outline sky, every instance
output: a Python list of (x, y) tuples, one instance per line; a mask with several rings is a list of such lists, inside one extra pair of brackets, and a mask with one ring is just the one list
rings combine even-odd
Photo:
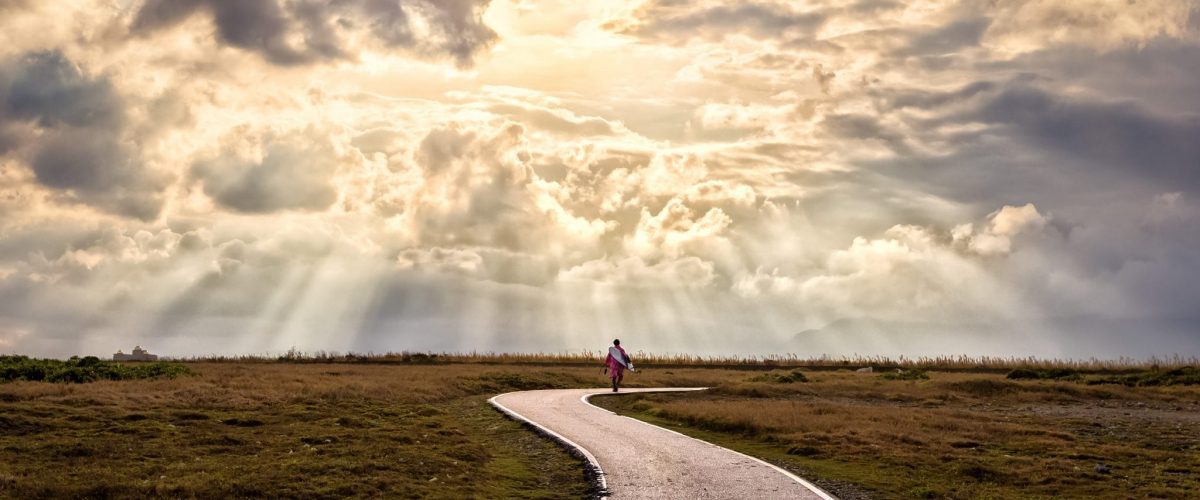
[(1200, 354), (1200, 4), (1194, 0), (818, 1), (532, 0), (0, 0), (0, 352), (41, 356), (104, 355), (139, 344), (172, 356), (313, 351), (596, 351), (618, 337), (633, 351), (719, 355), (965, 355), (1116, 358)]

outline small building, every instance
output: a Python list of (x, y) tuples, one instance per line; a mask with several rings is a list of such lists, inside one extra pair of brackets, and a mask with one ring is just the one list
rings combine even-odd
[(151, 354), (139, 345), (134, 348), (131, 354), (126, 354), (119, 350), (113, 356), (113, 361), (155, 361), (158, 359), (158, 355)]

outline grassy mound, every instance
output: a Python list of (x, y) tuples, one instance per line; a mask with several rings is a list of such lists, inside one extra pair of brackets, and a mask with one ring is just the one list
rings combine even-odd
[(750, 378), (749, 381), (754, 382), (761, 382), (785, 384), (798, 383), (805, 383), (809, 381), (803, 372), (797, 369), (789, 372), (781, 372), (774, 371)]
[(172, 378), (182, 375), (190, 375), (191, 371), (185, 366), (178, 363), (164, 362), (124, 364), (101, 360), (95, 356), (73, 357), (68, 360), (35, 359), (24, 356), (0, 356), (0, 382), (27, 381), (38, 381), (64, 383), (83, 383), (101, 380), (132, 380), (164, 377)]
[(929, 377), (925, 370), (918, 368), (907, 370), (899, 370), (895, 372), (887, 372), (880, 375), (879, 378), (885, 380), (928, 380)]
[(1088, 385), (1111, 384), (1122, 385), (1132, 387), (1156, 386), (1191, 385), (1200, 384), (1200, 370), (1196, 367), (1182, 367), (1169, 370), (1154, 370), (1137, 373), (1121, 375), (1114, 375), (1092, 378), (1085, 381)]

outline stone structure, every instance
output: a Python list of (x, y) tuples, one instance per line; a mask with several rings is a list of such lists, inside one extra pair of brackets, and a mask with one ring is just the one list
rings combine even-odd
[(113, 356), (113, 361), (155, 361), (158, 359), (158, 355), (151, 354), (147, 351), (139, 346), (136, 346), (133, 350), (131, 354), (125, 354), (119, 350)]

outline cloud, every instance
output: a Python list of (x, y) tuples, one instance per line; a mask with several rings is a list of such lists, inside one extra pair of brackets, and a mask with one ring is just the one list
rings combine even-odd
[(711, 285), (716, 277), (713, 263), (694, 257), (663, 260), (654, 264), (648, 264), (641, 259), (633, 257), (616, 260), (608, 259), (589, 261), (563, 271), (558, 274), (558, 281), (565, 283), (581, 282), (591, 284), (615, 285), (629, 287), (675, 287), (702, 288)]
[(1184, 186), (1193, 190), (1200, 188), (1200, 173), (1195, 166), (1200, 154), (1200, 143), (1193, 138), (1200, 136), (1200, 113), (1175, 117), (1157, 116), (1130, 102), (1100, 102), (1061, 97), (1033, 87), (1017, 85), (1005, 89), (984, 104), (973, 119), (1010, 126), (1024, 143), (1035, 145), (1064, 156), (1073, 157), (1098, 165), (1125, 171), (1129, 175), (1144, 175), (1158, 180), (1167, 186)]
[(1027, 204), (1019, 207), (1005, 206), (991, 215), (989, 223), (984, 230), (974, 235), (971, 225), (957, 226), (954, 231), (953, 236), (956, 241), (963, 241), (970, 250), (981, 255), (1000, 255), (1010, 253), (1012, 245), (1012, 238), (1028, 228), (1039, 229), (1045, 225), (1047, 221), (1037, 210), (1033, 204)]
[[(129, 28), (132, 34), (145, 35), (176, 26), (193, 15), (202, 14), (210, 18), (215, 26), (218, 41), (225, 45), (257, 53), (273, 64), (284, 66), (310, 64), (318, 62), (355, 59), (359, 49), (378, 47), (388, 51), (399, 50), (430, 58), (449, 58), (462, 67), (470, 67), (475, 57), (496, 41), (497, 34), (483, 23), (482, 14), (491, 0), (414, 1), (356, 0), (333, 2), (315, 2), (294, 0), (147, 0), (138, 10)], [(355, 47), (355, 40), (370, 40), (366, 47)]]
[(343, 161), (328, 136), (315, 130), (279, 135), (268, 133), (262, 137), (254, 154), (243, 156), (235, 152), (226, 152), (215, 158), (200, 161), (192, 167), (192, 176), (202, 183), (204, 192), (221, 206), (235, 211), (251, 213), (268, 213), (283, 210), (322, 210), (328, 208), (338, 199), (337, 188), (331, 182), (331, 178)]
[[(0, 116), (0, 129), (18, 130), (30, 126), (38, 132), (26, 136), (31, 138), (22, 142), (25, 158), (39, 184), (62, 192), (71, 198), (109, 212), (151, 221), (158, 216), (164, 202), (162, 192), (170, 178), (147, 168), (127, 134), (127, 104), (105, 77), (89, 77), (59, 51), (50, 51), (25, 54), (0, 66), (0, 94), (3, 106)], [(16, 149), (14, 143), (0, 151)]]
[(1200, 212), (1196, 205), (1200, 95), (1196, 7), (1178, 1), (973, 3), (648, 1), (627, 7), (575, 2), (567, 6), (476, 1), (146, 0), (115, 2), (6, 2), (0, 21), (0, 197), (0, 337), (14, 350), (61, 355), (107, 352), (136, 338), (175, 353), (256, 352), (273, 349), (580, 349), (617, 334), (648, 348), (716, 353), (778, 351), (799, 330), (829, 326), (831, 353), (878, 352), (890, 335), (981, 353), (1070, 355), (1084, 332), (1097, 331), (1097, 355), (1124, 355), (1121, 330), (1137, 327), (1138, 348), (1166, 350), (1196, 345), (1177, 341), (1195, 322)]
[(718, 39), (731, 34), (743, 33), (757, 38), (806, 37), (822, 25), (826, 16), (816, 12), (798, 12), (787, 6), (768, 3), (745, 3), (733, 6), (727, 5), (704, 6), (694, 9), (690, 3), (652, 1), (641, 7), (632, 19), (609, 23), (609, 27), (628, 34), (665, 40), (687, 39), (692, 37)]

